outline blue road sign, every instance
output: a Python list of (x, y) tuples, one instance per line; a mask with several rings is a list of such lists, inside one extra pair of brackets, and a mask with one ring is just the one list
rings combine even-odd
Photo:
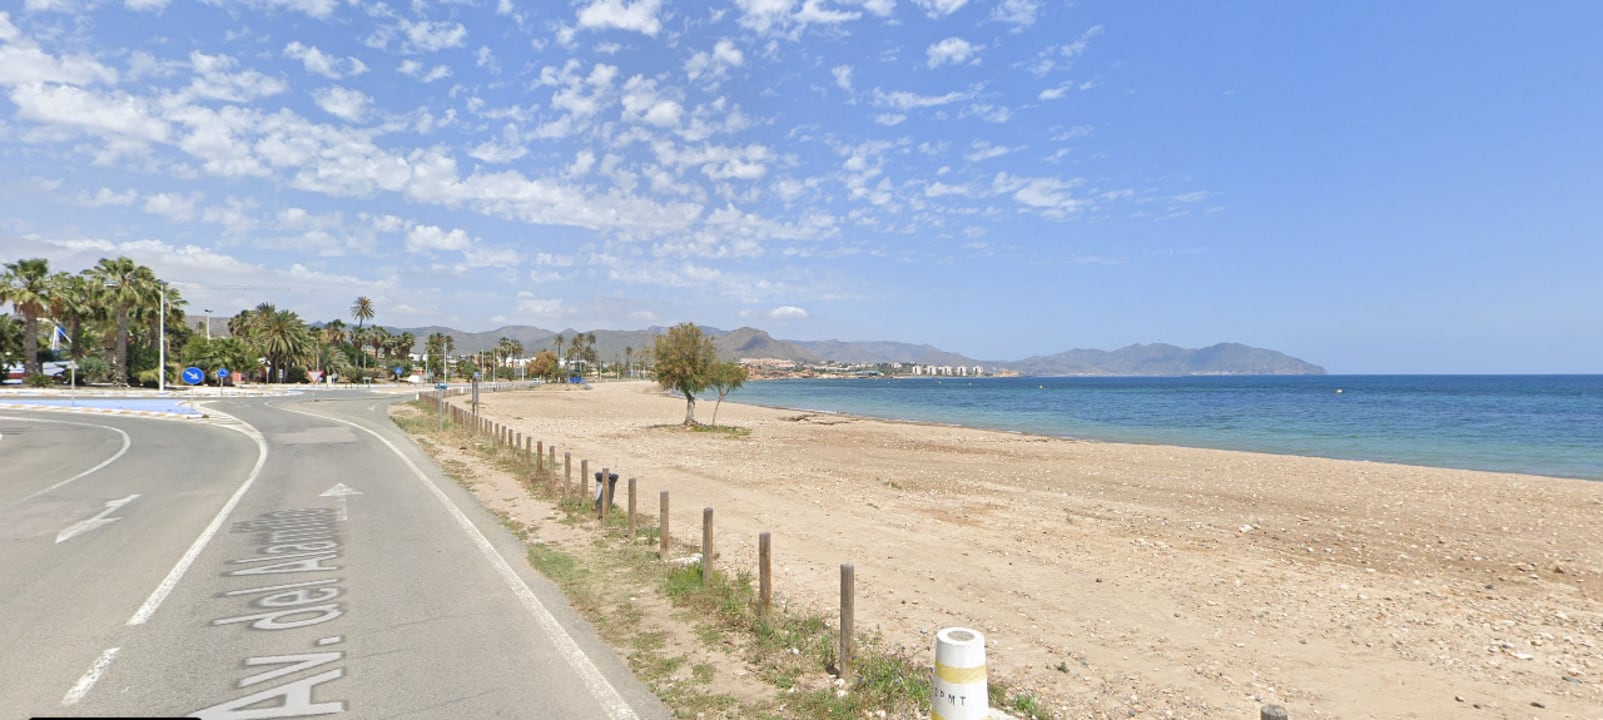
[(229, 370), (225, 368), (219, 368), (216, 372), (216, 376), (220, 379), (226, 379), (230, 374)]
[(197, 385), (204, 381), (204, 373), (199, 367), (188, 367), (183, 370), (181, 376), (183, 382), (192, 385)]
[(400, 366), (396, 366), (394, 369), (394, 374), (399, 375), (404, 372), (404, 368)]
[(439, 383), (435, 385), (435, 389), (438, 390), (443, 391), (448, 389), (448, 385), (444, 383)]

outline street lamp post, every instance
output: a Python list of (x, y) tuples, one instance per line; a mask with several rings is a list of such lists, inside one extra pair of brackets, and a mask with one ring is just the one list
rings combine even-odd
[(208, 308), (203, 310), (206, 315), (206, 337), (209, 342), (212, 338), (210, 326), (211, 324), (211, 315), (213, 311)]
[(166, 283), (158, 281), (158, 289), (160, 293), (158, 344), (159, 348), (158, 355), (158, 390), (161, 395), (166, 393), (166, 349), (165, 326), (166, 304)]

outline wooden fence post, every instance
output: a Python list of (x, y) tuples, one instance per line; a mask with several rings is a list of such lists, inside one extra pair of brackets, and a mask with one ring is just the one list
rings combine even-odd
[(703, 514), (702, 543), (701, 576), (704, 585), (711, 577), (713, 561), (713, 507), (705, 507)]
[(536, 440), (535, 464), (537, 475), (544, 472), (544, 440)]
[(637, 496), (636, 479), (632, 477), (628, 479), (627, 488), (628, 495), (627, 506), (627, 515), (628, 537), (631, 546), (635, 540), (637, 527), (636, 516), (636, 500)]
[(565, 485), (572, 482), (571, 452), (564, 452), (563, 457), (564, 479)]
[(669, 491), (663, 489), (660, 493), (659, 528), (659, 559), (666, 562), (669, 558), (670, 534), (669, 513)]
[(597, 518), (605, 522), (606, 515), (610, 512), (611, 497), (610, 469), (603, 467), (599, 475), (600, 481), (597, 488), (595, 509)]
[(759, 614), (764, 617), (768, 615), (771, 608), (772, 587), (771, 578), (771, 533), (762, 531), (759, 535)]
[(852, 563), (843, 563), (840, 567), (840, 631), (838, 668), (840, 677), (850, 683), (852, 679), (852, 667), (854, 660), (855, 645), (854, 636), (854, 567)]

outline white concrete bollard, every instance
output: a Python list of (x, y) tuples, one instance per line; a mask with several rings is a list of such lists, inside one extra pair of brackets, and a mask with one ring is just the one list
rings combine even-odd
[(932, 720), (983, 720), (989, 716), (984, 636), (979, 631), (957, 627), (941, 629), (937, 634), (932, 711)]

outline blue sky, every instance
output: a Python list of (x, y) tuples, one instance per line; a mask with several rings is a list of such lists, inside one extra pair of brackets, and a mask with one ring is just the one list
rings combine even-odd
[(1590, 3), (1150, 3), (1025, 0), (581, 0), (577, 2), (296, 0), (5, 0), (0, 15), (0, 258), (47, 256), (56, 270), (79, 270), (105, 255), (127, 254), (183, 288), (193, 307), (227, 314), (269, 300), (316, 320), (345, 317), (356, 295), (372, 296), (384, 325), (631, 329), (689, 321), (726, 328), (755, 325), (783, 338), (918, 341), (987, 360), (1158, 341), (1193, 347), (1231, 340), (1281, 350), (1341, 372), (1603, 372), (1603, 42), (1603, 7)]

